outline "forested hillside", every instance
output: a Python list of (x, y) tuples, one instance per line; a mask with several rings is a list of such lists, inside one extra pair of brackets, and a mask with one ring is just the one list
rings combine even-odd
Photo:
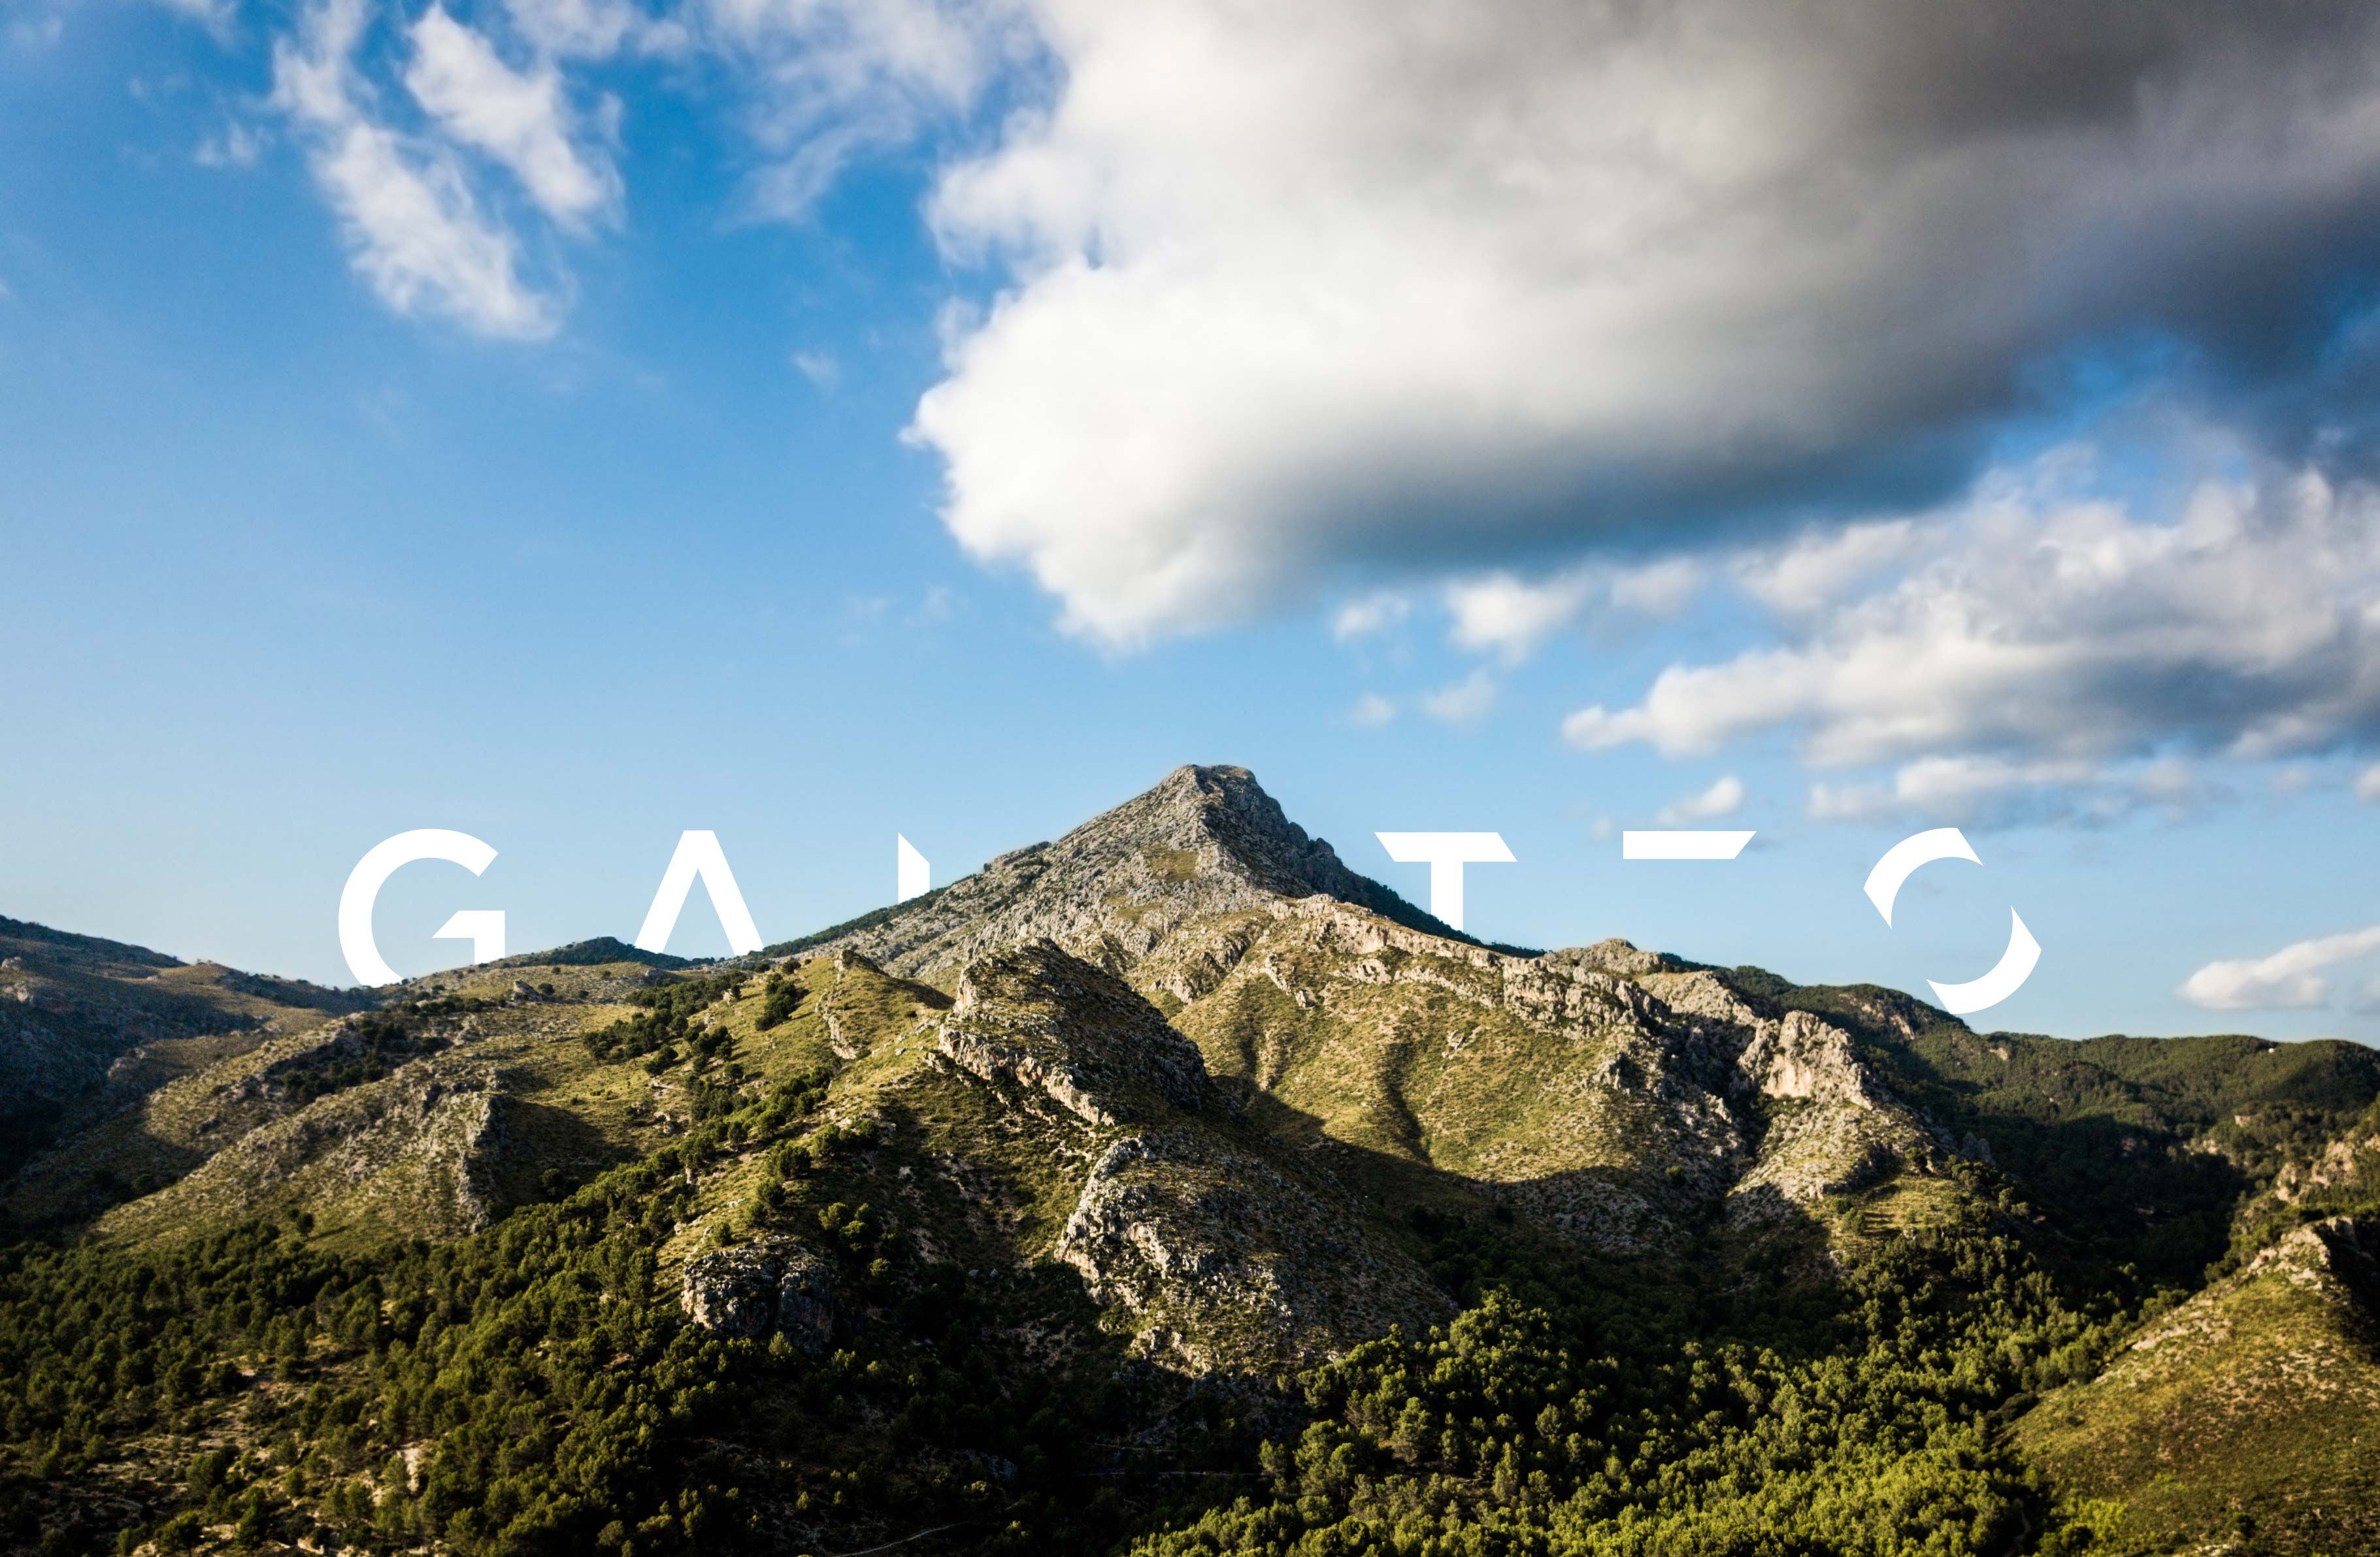
[[(65, 1089), (54, 1123), (16, 1122), (0, 1274), (0, 1535), (24, 1551), (812, 1552), (1463, 1554), (2351, 1552), (2379, 1551), (2380, 1065), (2353, 1044), (1983, 1034), (1895, 991), (1808, 986), (1608, 944), (1540, 955), (1471, 943), (1352, 874), (1236, 768), (1184, 768), (1125, 807), (933, 895), (760, 956), (696, 967), (599, 942), (352, 996), (255, 980), (10, 923), (10, 978), (153, 1023), (77, 1029), (108, 1064)], [(157, 994), (197, 983), (224, 1014), (159, 1026)]]

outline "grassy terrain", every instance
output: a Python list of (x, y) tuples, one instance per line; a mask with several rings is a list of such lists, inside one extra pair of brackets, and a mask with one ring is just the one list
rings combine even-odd
[[(58, 1553), (353, 1548), (488, 1554), (903, 1550), (1442, 1557), (1536, 1554), (2339, 1553), (2374, 1549), (2375, 1272), (2365, 1216), (2380, 1201), (2380, 1062), (2350, 1045), (1980, 1034), (1896, 991), (1805, 987), (1607, 945), (1533, 961), (1321, 899), (1266, 902), (1235, 887), (1194, 920), (1166, 892), (1211, 890), (1210, 854), (1169, 837), (1075, 861), (1081, 941), (998, 949), (927, 984), (852, 952), (694, 967), (597, 942), (344, 997), (99, 944), (21, 935), (24, 981), (155, 1031), (112, 1052), (127, 1092), (85, 1086), (73, 1129), (6, 1189), (27, 1238), (0, 1252), (0, 1540)], [(681, 1299), (724, 1271), (776, 1269), (794, 1251), (832, 1277), (831, 1340), (704, 1329)], [(892, 910), (797, 945), (894, 923)]]
[(2155, 1553), (2208, 1540), (2277, 1557), (2380, 1551), (2380, 1355), (2373, 1300), (2380, 1296), (2380, 1231), (2370, 1219), (2301, 1231), (2257, 1261), (2147, 1324), (2111, 1368), (2048, 1395), (2018, 1423), (2017, 1441), (2065, 1490), (2109, 1507), (2108, 1543), (2115, 1550)]

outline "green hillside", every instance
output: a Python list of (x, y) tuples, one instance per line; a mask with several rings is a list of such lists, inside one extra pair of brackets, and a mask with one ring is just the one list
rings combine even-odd
[(1285, 820), (1242, 769), (1192, 768), (1063, 839), (778, 953), (698, 967), (598, 941), (355, 996), (312, 991), (9, 923), (25, 981), (79, 992), (80, 1044), (116, 1069), (55, 1071), (55, 1119), (0, 1187), (16, 1238), (0, 1255), (0, 1538), (27, 1551), (857, 1552), (861, 1551), (1320, 1554), (2330, 1552), (2378, 1550), (2367, 1414), (2380, 1395), (2370, 1221), (2380, 1179), (2380, 1067), (2354, 1045), (1980, 1034), (1896, 991), (1813, 987), (1607, 944), (1536, 956), (1441, 935)]

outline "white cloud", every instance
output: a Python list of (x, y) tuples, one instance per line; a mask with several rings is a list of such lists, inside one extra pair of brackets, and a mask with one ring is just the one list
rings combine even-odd
[(2143, 519), (2110, 501), (2046, 495), (2016, 480), (1992, 484), (1959, 519), (1956, 545), (1907, 575), (1795, 628), (1787, 642), (1710, 665), (1670, 665), (1633, 707), (1586, 706), (1563, 721), (1566, 739), (1590, 751), (1639, 742), (1671, 755), (1705, 755), (1759, 730), (1800, 729), (1808, 761), (1832, 766), (1971, 753), (2033, 762), (2144, 756), (2169, 742), (2261, 758), (2380, 734), (2380, 494), (2361, 486), (2339, 490), (2312, 474), (2251, 488), (2204, 485), (2172, 523)]
[(1839, 529), (1806, 532), (1783, 544), (1740, 553), (1730, 561), (1730, 570), (1742, 591), (1778, 611), (1805, 616), (1830, 608), (1855, 587), (1891, 567), (1911, 561), (1927, 542), (1937, 539), (1943, 526), (1923, 526), (1905, 519), (1855, 524)]
[(1680, 557), (1635, 567), (1616, 569), (1609, 573), (1609, 597), (1613, 608), (1651, 618), (1670, 617), (1681, 611), (1702, 587), (1705, 574), (1703, 566), (1694, 559)]
[(1900, 766), (1887, 782), (1813, 783), (1808, 814), (1821, 821), (1870, 821), (1902, 815), (1939, 825), (1996, 825), (2024, 821), (2065, 820), (2094, 824), (2111, 823), (2152, 805), (2178, 815), (2201, 794), (2201, 786), (2188, 765), (2168, 758), (2140, 765), (2117, 766), (2073, 759), (2015, 761), (1985, 754), (1927, 757)]
[(2193, 1004), (2208, 1009), (2313, 1008), (2327, 1003), (2331, 987), (2317, 971), (2380, 950), (2380, 924), (2352, 932), (2298, 942), (2263, 959), (2212, 961), (2195, 971), (2180, 987), (2180, 994)]
[(1705, 791), (1675, 800), (1659, 811), (1658, 820), (1665, 826), (1689, 825), (1729, 815), (1739, 810), (1745, 797), (1745, 789), (1740, 778), (1732, 774), (1719, 778)]
[(821, 390), (833, 390), (841, 380), (841, 364), (832, 354), (816, 351), (795, 351), (791, 357), (792, 365), (816, 387)]
[(1393, 721), (1398, 708), (1393, 701), (1378, 694), (1367, 693), (1359, 697), (1348, 713), (1348, 722), (1358, 728), (1378, 728)]
[(2380, 802), (2380, 763), (2364, 768), (2355, 780), (2355, 792), (2358, 799), (2366, 803)]
[(62, 13), (56, 10), (35, 12), (29, 10), (9, 22), (8, 34), (12, 43), (29, 50), (43, 50), (55, 45), (63, 35), (64, 20)]
[(624, 0), (505, 0), (504, 7), (516, 31), (547, 56), (604, 58), (626, 49), (662, 54), (680, 51), (688, 42), (685, 27), (676, 20), (651, 18)]
[(1588, 616), (1638, 621), (1673, 616), (1702, 588), (1706, 573), (1703, 563), (1682, 556), (1634, 566), (1597, 564), (1571, 569), (1534, 582), (1504, 571), (1450, 583), (1443, 593), (1450, 622), (1449, 641), (1461, 649), (1496, 654), (1511, 665), (1525, 660), (1555, 634)]
[(757, 213), (777, 220), (805, 216), (853, 159), (869, 151), (904, 143), (930, 123), (953, 117), (973, 104), (1000, 69), (1025, 57), (1032, 36), (1021, 5), (1006, 0), (698, 0), (687, 9), (706, 43), (746, 73), (752, 91), (747, 127), (770, 160), (750, 191)]
[(1419, 701), (1424, 713), (1434, 719), (1455, 726), (1479, 723), (1492, 709), (1499, 693), (1493, 679), (1485, 670), (1475, 670), (1460, 682), (1423, 696)]
[(1516, 663), (1535, 651), (1546, 639), (1573, 621), (1596, 592), (1597, 578), (1580, 572), (1533, 585), (1506, 573), (1449, 585), (1445, 603), (1451, 619), (1450, 639), (1458, 646), (1468, 650), (1498, 652), (1508, 663)]
[(1332, 635), (1339, 641), (1347, 642), (1385, 631), (1402, 622), (1411, 611), (1411, 601), (1406, 596), (1393, 592), (1376, 592), (1344, 603), (1333, 616)]
[(340, 217), (353, 264), (387, 306), (402, 314), (431, 313), (450, 317), (482, 335), (533, 340), (551, 335), (559, 322), (558, 301), (523, 281), (515, 236), (483, 211), (454, 153), (443, 145), (403, 136), (375, 118), (350, 61), (368, 20), (362, 0), (325, 0), (304, 16), (297, 38), (278, 41), (273, 51), (273, 102), (291, 116), (305, 139), (313, 174)]
[(523, 72), (507, 66), (484, 36), (453, 18), (441, 4), (431, 4), (409, 29), (415, 53), (404, 78), (416, 102), (457, 142), (476, 149), (510, 171), (541, 211), (565, 226), (577, 229), (616, 214), (622, 195), (620, 179), (607, 154), (575, 143), (577, 121), (566, 99), (559, 70), (548, 62)]
[(909, 624), (913, 626), (939, 625), (953, 620), (959, 612), (960, 601), (956, 591), (947, 585), (932, 584), (925, 588), (916, 608), (909, 615)]
[(1220, 0), (1039, 0), (1039, 32), (1058, 62), (1050, 106), (1014, 116), (995, 150), (942, 178), (930, 209), (948, 251), (1005, 265), (1014, 284), (950, 344), (946, 378), (918, 404), (914, 433), (946, 462), (946, 524), (973, 555), (1026, 565), (1076, 631), (1119, 645), (1225, 621), (1302, 597), (1349, 566), (1429, 556), (1489, 567), (1545, 546), (1814, 496), (1837, 513), (1865, 483), (1945, 489), (1991, 416), (2019, 405), (2027, 366), (2069, 345), (2153, 329), (2246, 369), (2280, 371), (2268, 311), (2311, 307), (2301, 261), (2357, 228), (2380, 170), (2380, 53), (2366, 12), (1985, 2), (1843, 8), (1691, 0), (1662, 6), (1557, 5), (1550, 0), (1403, 0), (1251, 7)]

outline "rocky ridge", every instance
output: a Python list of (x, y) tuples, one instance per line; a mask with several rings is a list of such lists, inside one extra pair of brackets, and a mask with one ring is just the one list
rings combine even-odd
[(936, 1056), (993, 1095), (1000, 1108), (1034, 1116), (1039, 1131), (1087, 1165), (1050, 1255), (1080, 1273), (1093, 1300), (1111, 1309), (1141, 1354), (1189, 1373), (1265, 1371), (1341, 1349), (1353, 1338), (1446, 1317), (1451, 1308), (1425, 1272), (1377, 1229), (1334, 1181), (1283, 1160), (1223, 1108), (1198, 1051), (1128, 984), (1043, 940), (976, 960), (961, 978), (957, 1000), (937, 1028)]
[(856, 949), (899, 976), (946, 983), (976, 957), (1045, 937), (1109, 972), (1124, 972), (1185, 929), (1230, 913), (1318, 894), (1369, 909), (1392, 922), (1462, 940), (1458, 934), (1343, 863), (1330, 845), (1294, 825), (1245, 767), (1184, 766), (1143, 794), (1051, 841), (1002, 854), (982, 870), (847, 932), (830, 931), (799, 945), (802, 956)]

